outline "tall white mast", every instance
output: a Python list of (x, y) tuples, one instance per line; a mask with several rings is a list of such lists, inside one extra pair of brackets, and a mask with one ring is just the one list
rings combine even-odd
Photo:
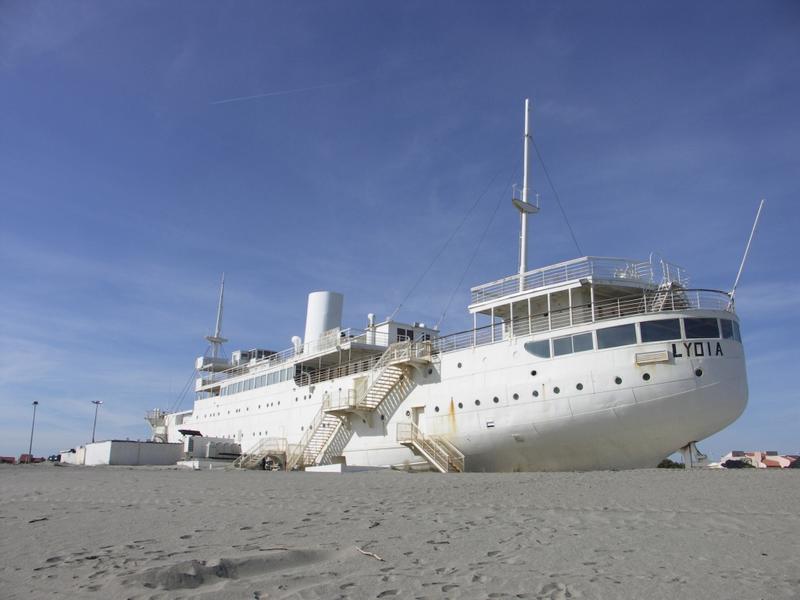
[(224, 292), (224, 286), (225, 276), (223, 272), (221, 282), (216, 321), (215, 332), (213, 336), (206, 336), (207, 341), (211, 342), (212, 348), (212, 358), (217, 358), (219, 355), (219, 351), (222, 344), (229, 341), (221, 336), (221, 332), (223, 312)]
[(524, 151), (523, 157), (524, 165), (522, 195), (522, 199), (513, 198), (512, 201), (515, 207), (520, 211), (521, 219), (519, 246), (519, 288), (521, 292), (525, 289), (524, 280), (524, 275), (527, 270), (527, 215), (538, 212), (538, 207), (533, 205), (528, 202), (529, 190), (529, 147), (531, 139), (529, 121), (529, 111), (530, 99), (525, 99), (525, 108)]

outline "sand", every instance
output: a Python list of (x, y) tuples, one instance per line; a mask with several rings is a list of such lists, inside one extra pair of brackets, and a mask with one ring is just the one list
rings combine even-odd
[(451, 474), (384, 472), (337, 474), (245, 472), (193, 472), (168, 468), (60, 467), (46, 465), (0, 466), (0, 598), (433, 598), (800, 598), (800, 471), (691, 471), (649, 470), (622, 472), (524, 474)]

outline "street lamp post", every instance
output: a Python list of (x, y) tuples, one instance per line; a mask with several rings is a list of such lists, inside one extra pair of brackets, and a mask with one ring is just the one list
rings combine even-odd
[(95, 410), (93, 426), (92, 435), (92, 443), (96, 442), (95, 441), (95, 433), (96, 429), (97, 417), (99, 407), (102, 403), (102, 401), (96, 400), (95, 401), (91, 401), (95, 406)]
[(33, 414), (31, 432), (29, 446), (29, 453), (28, 451), (29, 461), (32, 454), (32, 444), (33, 440), (35, 423), (36, 409), (38, 405), (38, 401), (32, 401), (33, 410)]

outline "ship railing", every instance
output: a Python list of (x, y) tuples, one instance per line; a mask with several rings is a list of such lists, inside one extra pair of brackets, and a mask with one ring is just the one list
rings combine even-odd
[(526, 272), (522, 276), (523, 285), (520, 290), (520, 274), (514, 275), (471, 288), (471, 304), (478, 304), (524, 291), (528, 291), (590, 277), (595, 280), (612, 281), (633, 281), (656, 286), (669, 283), (675, 283), (688, 288), (689, 281), (685, 269), (660, 259), (656, 264), (652, 260), (640, 261), (629, 259), (598, 257), (583, 257)]
[(424, 434), (414, 422), (403, 422), (397, 424), (396, 437), (398, 443), (412, 445), (422, 452), (437, 469), (442, 472), (463, 472), (465, 467), (465, 456), (450, 441), (443, 437)]
[(322, 408), (322, 412), (333, 410), (354, 409), (356, 408), (357, 400), (356, 389), (340, 390), (337, 394), (326, 394), (323, 399)]
[(317, 355), (351, 343), (360, 343), (384, 347), (388, 347), (392, 341), (387, 333), (353, 328), (331, 330), (327, 332), (316, 341), (303, 344), (299, 350), (293, 347), (257, 360), (253, 360), (237, 365), (214, 375), (214, 382), (218, 382), (252, 371), (253, 367), (260, 367), (264, 369), (269, 369), (286, 363), (298, 358), (304, 358)]
[(734, 312), (729, 294), (718, 290), (700, 289), (688, 289), (659, 290), (640, 294), (601, 300), (594, 303), (589, 303), (498, 322), (486, 326), (439, 337), (431, 341), (434, 353), (445, 353), (461, 349), (489, 344), (508, 339), (512, 336), (520, 336), (556, 330), (588, 323), (605, 321), (633, 316), (685, 310), (719, 310)]

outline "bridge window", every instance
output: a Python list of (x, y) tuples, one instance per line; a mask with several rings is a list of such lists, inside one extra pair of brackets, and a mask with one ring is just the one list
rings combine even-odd
[(553, 339), (553, 348), (554, 356), (559, 356), (593, 349), (593, 341), (591, 333), (584, 333)]
[(550, 358), (550, 344), (549, 340), (541, 340), (539, 341), (528, 342), (524, 344), (525, 350), (536, 357), (545, 358)]
[(636, 333), (634, 324), (626, 324), (597, 330), (598, 348), (603, 349), (634, 344), (636, 343)]
[(643, 342), (651, 342), (681, 339), (680, 323), (679, 319), (664, 319), (666, 320), (646, 321), (640, 323), (641, 338)]
[(713, 318), (685, 318), (684, 322), (686, 337), (690, 339), (703, 338), (716, 338), (720, 337), (717, 319)]
[(721, 328), (722, 338), (727, 339), (734, 339), (733, 321), (726, 319), (721, 319), (720, 322)]
[(732, 322), (733, 326), (734, 338), (737, 342), (742, 342), (739, 324), (735, 321)]

